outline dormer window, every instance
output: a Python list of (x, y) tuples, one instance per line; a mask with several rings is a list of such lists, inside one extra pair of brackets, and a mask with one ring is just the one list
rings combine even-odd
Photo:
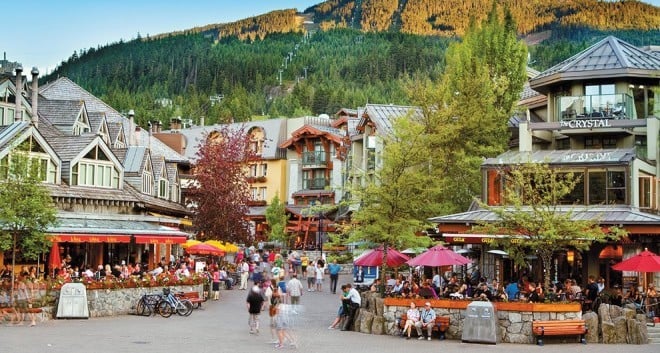
[(77, 163), (72, 167), (71, 180), (71, 185), (90, 186), (119, 189), (120, 174), (118, 169), (99, 146), (95, 146)]
[[(40, 181), (48, 183), (55, 183), (57, 175), (57, 165), (39, 143), (31, 136), (19, 145), (18, 150), (27, 152), (27, 156), (29, 159), (30, 171), (35, 162), (37, 166), (36, 169), (37, 177)], [(0, 159), (0, 180), (6, 180), (9, 176), (12, 159), (11, 153)]]
[(265, 141), (265, 133), (263, 129), (259, 127), (255, 127), (249, 131), (250, 141), (250, 150), (257, 155), (262, 155)]
[(87, 133), (91, 131), (89, 121), (84, 111), (78, 117), (73, 127), (73, 134), (74, 136), (78, 136), (84, 133)]
[(149, 159), (142, 173), (142, 193), (150, 195), (154, 195), (154, 178), (151, 163)]

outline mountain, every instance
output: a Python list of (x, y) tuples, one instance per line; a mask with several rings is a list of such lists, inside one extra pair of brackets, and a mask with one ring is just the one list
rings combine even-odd
[[(138, 123), (146, 124), (146, 120), (159, 120), (166, 124), (175, 116), (194, 119), (204, 115), (209, 123), (233, 120), (241, 121), (253, 119), (255, 115), (278, 116), (298, 116), (308, 114), (333, 113), (342, 107), (358, 107), (368, 102), (410, 104), (405, 88), (407, 80), (417, 75), (437, 78), (443, 70), (444, 49), (463, 34), (473, 20), (480, 21), (491, 9), (490, 3), (478, 0), (330, 0), (311, 7), (300, 13), (292, 9), (276, 11), (231, 23), (215, 24), (112, 44), (75, 53), (41, 81), (47, 81), (59, 76), (67, 76), (120, 110), (135, 109)], [(530, 44), (531, 65), (542, 70), (570, 56), (607, 35), (613, 34), (635, 45), (660, 44), (660, 8), (637, 1), (553, 0), (500, 0), (511, 9), (520, 33)], [(164, 106), (155, 102), (173, 102)]]

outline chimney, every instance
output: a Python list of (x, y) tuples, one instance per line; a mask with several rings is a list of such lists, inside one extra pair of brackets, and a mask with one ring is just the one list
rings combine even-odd
[(32, 125), (36, 128), (38, 128), (38, 78), (39, 72), (37, 67), (33, 67), (31, 72), (32, 76), (32, 96), (31, 100), (33, 117), (32, 115)]
[(16, 76), (16, 81), (15, 104), (15, 114), (14, 121), (17, 122), (22, 120), (22, 100), (21, 102), (22, 94), (22, 73), (23, 69), (21, 65), (15, 68)]
[(205, 124), (205, 120), (204, 116), (201, 116), (199, 121), (199, 125), (202, 126), (206, 125)]
[(128, 111), (129, 123), (129, 133), (130, 131), (129, 139), (128, 144), (129, 142), (129, 146), (135, 146), (136, 144), (136, 131), (140, 131), (135, 128), (134, 116), (135, 114), (133, 109), (132, 109)]
[(181, 119), (179, 118), (173, 118), (172, 120), (171, 118), (170, 129), (173, 131), (177, 130), (175, 131), (181, 130)]

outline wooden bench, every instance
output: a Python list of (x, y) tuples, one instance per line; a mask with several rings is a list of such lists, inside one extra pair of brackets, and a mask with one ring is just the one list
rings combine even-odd
[(208, 299), (200, 297), (199, 292), (198, 292), (192, 291), (194, 292), (181, 292), (176, 295), (181, 299), (186, 299), (190, 301), (196, 308), (201, 308), (203, 302), (204, 302)]
[(559, 336), (580, 335), (580, 343), (586, 344), (585, 336), (588, 331), (586, 324), (584, 320), (560, 320), (544, 321), (538, 320), (532, 322), (532, 331), (535, 336), (537, 336), (537, 344), (542, 347), (543, 343), (543, 338), (546, 336)]
[[(449, 327), (450, 321), (450, 317), (446, 316), (436, 316), (435, 324), (432, 328), (432, 332), (439, 332), (441, 341), (445, 339), (445, 333)], [(400, 319), (399, 326), (402, 331), (404, 327), (407, 320), (407, 314), (403, 313)]]

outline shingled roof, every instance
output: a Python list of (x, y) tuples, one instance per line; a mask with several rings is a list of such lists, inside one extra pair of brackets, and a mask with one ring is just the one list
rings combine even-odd
[(367, 104), (361, 120), (359, 126), (363, 125), (368, 117), (375, 126), (379, 134), (390, 135), (393, 131), (392, 123), (394, 119), (411, 115), (411, 117), (422, 117), (423, 113), (420, 107), (410, 106), (389, 105), (375, 104)]
[(657, 80), (660, 69), (660, 58), (648, 51), (643, 50), (613, 36), (609, 36), (583, 51), (546, 70), (530, 81), (531, 88), (542, 93), (548, 93), (552, 85), (566, 81), (605, 78), (611, 79), (619, 77), (631, 77), (646, 79), (650, 77)]
[[(54, 81), (40, 87), (40, 94), (44, 97), (51, 100), (67, 100), (76, 99), (84, 101), (88, 112), (105, 112), (109, 126), (113, 123), (121, 123), (126, 137), (130, 134), (136, 134), (138, 145), (148, 146), (154, 154), (163, 156), (167, 161), (174, 162), (188, 162), (188, 159), (182, 156), (157, 139), (152, 137), (146, 130), (142, 129), (138, 132), (132, 131), (129, 120), (123, 116), (113, 108), (78, 85), (66, 77), (62, 77)], [(116, 136), (111, 136), (113, 143)]]

